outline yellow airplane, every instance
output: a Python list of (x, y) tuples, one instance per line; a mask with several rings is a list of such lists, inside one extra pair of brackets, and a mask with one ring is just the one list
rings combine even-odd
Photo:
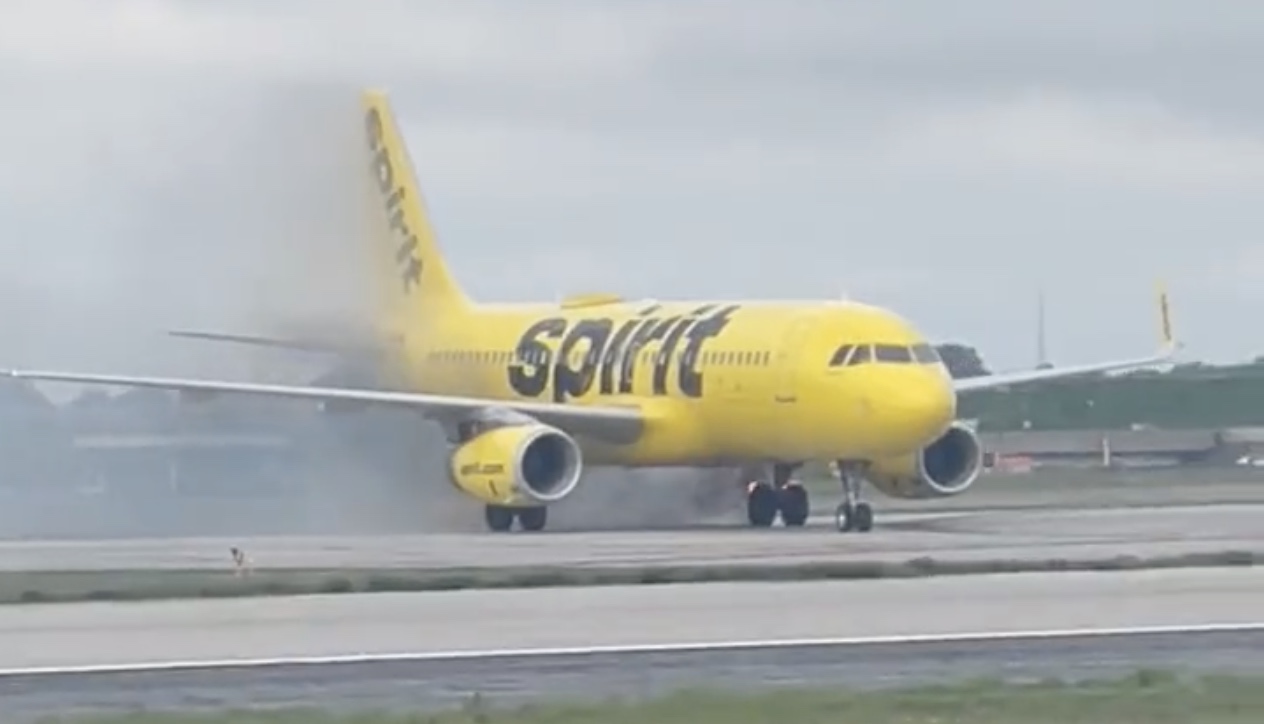
[(372, 203), (372, 252), (379, 265), (385, 330), (395, 344), (404, 375), (399, 390), (337, 388), (12, 369), (10, 376), (39, 380), (161, 388), (199, 397), (224, 393), (409, 408), (442, 425), (452, 446), (447, 463), (451, 484), (484, 504), (486, 525), (494, 531), (544, 529), (549, 506), (570, 496), (587, 466), (759, 466), (766, 474), (747, 490), (748, 521), (752, 526), (803, 526), (809, 511), (808, 491), (791, 481), (792, 472), (806, 461), (830, 461), (845, 492), (834, 518), (839, 531), (870, 531), (874, 512), (860, 494), (864, 480), (891, 497), (941, 497), (965, 492), (978, 476), (983, 458), (977, 433), (954, 417), (959, 392), (1160, 364), (1170, 361), (1176, 351), (1161, 290), (1162, 349), (1150, 357), (952, 380), (933, 346), (908, 321), (885, 309), (847, 301), (632, 301), (605, 294), (579, 295), (557, 303), (491, 304), (471, 301), (451, 273), (436, 243), (405, 144), (385, 92), (367, 89), (362, 95), (364, 181)]

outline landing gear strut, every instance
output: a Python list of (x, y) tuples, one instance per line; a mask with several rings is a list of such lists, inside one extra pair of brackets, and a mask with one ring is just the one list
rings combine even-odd
[(843, 488), (844, 499), (835, 509), (835, 521), (837, 529), (841, 532), (870, 532), (873, 524), (873, 510), (869, 504), (860, 500), (860, 488), (863, 481), (864, 464), (860, 463), (837, 461), (837, 473)]
[(804, 525), (809, 513), (809, 497), (806, 489), (790, 480), (792, 473), (799, 465), (779, 464), (772, 465), (772, 482), (758, 481), (749, 484), (747, 490), (747, 514), (749, 523), (755, 527), (771, 527), (779, 513), (786, 527), (800, 527)]
[(547, 507), (543, 506), (519, 508), (493, 505), (485, 505), (485, 520), (488, 528), (493, 531), (502, 532), (510, 531), (516, 518), (524, 531), (541, 531), (547, 523)]

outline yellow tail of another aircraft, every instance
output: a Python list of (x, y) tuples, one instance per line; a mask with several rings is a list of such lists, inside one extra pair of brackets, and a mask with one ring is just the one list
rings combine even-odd
[[(467, 297), (442, 258), (403, 137), (384, 91), (365, 90), (360, 101), (367, 222), (364, 242), (374, 258), (387, 330), (403, 339), (393, 353), (405, 371), (398, 389), (361, 389), (14, 369), (12, 377), (157, 388), (187, 393), (223, 393), (409, 408), (442, 426), (453, 446), (446, 466), (450, 483), (483, 505), (486, 523), (493, 530), (544, 528), (549, 506), (572, 495), (588, 467), (738, 466), (766, 471), (745, 491), (749, 524), (803, 526), (809, 515), (808, 493), (791, 479), (793, 471), (807, 461), (834, 461), (844, 495), (834, 517), (839, 531), (870, 531), (874, 512), (860, 496), (862, 482), (895, 497), (940, 497), (964, 493), (982, 468), (982, 449), (975, 430), (955, 419), (957, 396), (975, 390), (1158, 365), (1170, 361), (1177, 347), (1168, 316), (1166, 294), (1160, 294), (1161, 348), (1157, 355), (952, 380), (933, 345), (909, 322), (888, 309), (840, 300), (627, 300), (606, 293), (571, 297), (557, 303), (481, 304)], [(203, 335), (252, 344), (309, 345), (246, 335)]]

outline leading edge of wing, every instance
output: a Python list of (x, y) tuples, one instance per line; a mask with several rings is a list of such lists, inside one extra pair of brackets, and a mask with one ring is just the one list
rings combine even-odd
[(212, 394), (235, 394), (286, 399), (300, 399), (329, 402), (355, 402), (417, 409), (436, 417), (444, 413), (496, 408), (513, 410), (567, 430), (616, 442), (630, 442), (640, 434), (644, 421), (641, 410), (632, 407), (572, 405), (489, 399), (393, 391), (304, 386), (262, 384), (226, 381), (94, 374), (56, 371), (15, 369), (4, 371), (11, 378), (56, 382), (163, 389), (178, 392)]
[(1040, 381), (1053, 380), (1100, 373), (1142, 369), (1172, 362), (1176, 350), (1172, 350), (1155, 356), (1128, 360), (1119, 360), (1081, 365), (992, 374), (983, 376), (957, 379), (952, 382), (957, 393)]
[(957, 379), (953, 381), (954, 389), (959, 393), (1026, 383), (1074, 377), (1100, 373), (1137, 370), (1171, 363), (1182, 346), (1174, 335), (1171, 321), (1168, 294), (1161, 283), (1158, 288), (1157, 305), (1161, 338), (1160, 351), (1154, 355), (1140, 358), (1116, 360), (1061, 367), (1020, 371)]

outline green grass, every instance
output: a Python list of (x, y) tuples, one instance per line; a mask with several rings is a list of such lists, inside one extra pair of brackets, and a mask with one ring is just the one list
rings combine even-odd
[(314, 710), (265, 711), (196, 715), (151, 713), (98, 718), (44, 720), (80, 724), (445, 724), (1025, 724), (1257, 724), (1264, 719), (1264, 683), (1263, 679), (1222, 677), (1184, 678), (1161, 672), (1139, 672), (1123, 679), (1085, 683), (1044, 682), (1028, 684), (979, 683), (862, 693), (827, 689), (785, 690), (755, 694), (737, 694), (703, 691), (683, 692), (652, 701), (583, 704), (547, 703), (503, 710), (475, 699), (460, 709), (441, 713), (395, 714), (375, 713), (337, 714)]
[(929, 576), (1084, 570), (1112, 571), (1165, 568), (1252, 566), (1264, 559), (1264, 554), (1247, 551), (1224, 551), (1148, 558), (1130, 556), (1072, 559), (1006, 559), (957, 561), (920, 558), (901, 562), (871, 561), (822, 562), (782, 565), (659, 566), (608, 568), (529, 567), (466, 569), (270, 569), (240, 579), (227, 571), (195, 570), (151, 570), (12, 572), (0, 573), (0, 604), (94, 601), (122, 601), (407, 591), (710, 582), (904, 578)]

